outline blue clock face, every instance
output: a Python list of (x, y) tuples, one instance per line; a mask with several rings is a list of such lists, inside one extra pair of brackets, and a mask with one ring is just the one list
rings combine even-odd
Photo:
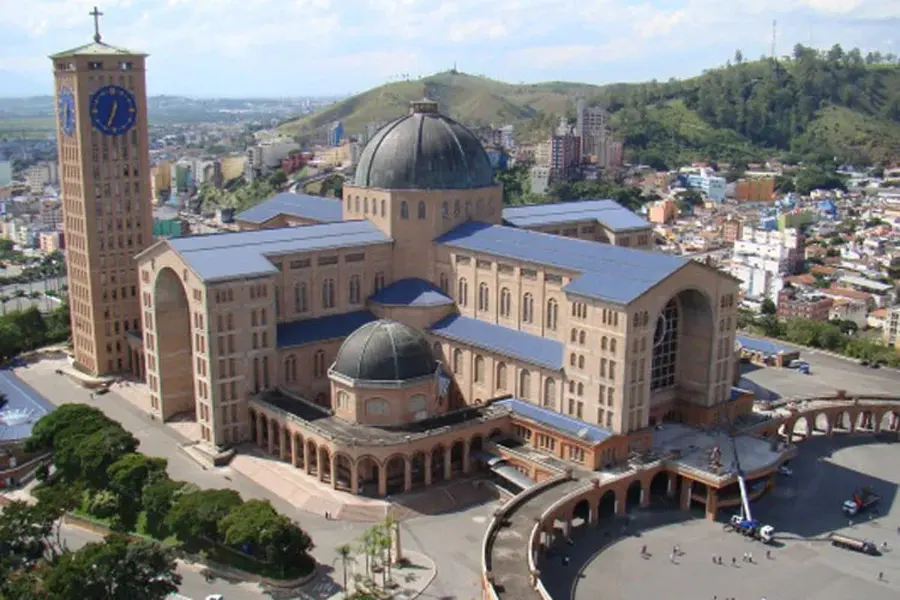
[(135, 98), (129, 91), (119, 86), (109, 85), (99, 89), (90, 98), (91, 121), (95, 128), (106, 135), (116, 136), (125, 134), (134, 126), (137, 114)]
[(61, 88), (58, 97), (58, 121), (64, 135), (69, 136), (73, 136), (75, 129), (75, 103), (74, 96), (71, 90), (67, 88)]

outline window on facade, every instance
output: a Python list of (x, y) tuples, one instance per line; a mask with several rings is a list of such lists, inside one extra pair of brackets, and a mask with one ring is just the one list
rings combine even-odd
[(449, 293), (449, 281), (447, 275), (441, 272), (439, 280), (439, 286), (441, 290), (445, 293)]
[(322, 300), (323, 308), (330, 309), (335, 307), (335, 283), (333, 279), (329, 278), (323, 282), (322, 293)]
[(374, 293), (378, 292), (385, 287), (385, 280), (383, 272), (376, 272), (374, 279)]
[(449, 205), (447, 201), (442, 202), (442, 218), (445, 219), (449, 218)]
[(359, 275), (352, 275), (348, 283), (348, 299), (350, 304), (359, 304), (361, 300), (361, 279)]
[(507, 369), (505, 363), (499, 362), (496, 367), (496, 385), (497, 389), (501, 390), (505, 390), (507, 387)]
[(284, 364), (284, 378), (287, 383), (292, 383), (296, 382), (297, 376), (297, 361), (295, 356), (291, 355), (285, 359)]
[(305, 283), (296, 283), (294, 288), (295, 304), (295, 308), (296, 312), (306, 312), (308, 309), (308, 300), (307, 287)]
[(348, 393), (343, 391), (339, 391), (337, 395), (337, 404), (339, 409), (348, 409), (350, 402), (350, 397)]
[(670, 388), (675, 385), (675, 374), (677, 359), (679, 324), (679, 312), (677, 304), (674, 299), (669, 301), (658, 320), (654, 333), (651, 369), (651, 391), (660, 390)]
[(544, 386), (544, 392), (543, 405), (546, 407), (555, 407), (556, 392), (555, 389), (555, 380), (552, 378), (546, 378)]
[(325, 374), (325, 355), (323, 350), (317, 350), (314, 355), (313, 366), (313, 376), (316, 378), (322, 378)]
[(401, 219), (408, 219), (409, 217), (408, 205), (406, 201), (401, 201), (400, 210), (400, 215)]
[(389, 415), (389, 404), (386, 399), (378, 398), (367, 399), (365, 406), (366, 406), (366, 414), (371, 415)]
[(382, 199), (381, 202), (381, 217), (385, 217), (386, 215), (386, 200)]
[(426, 219), (426, 206), (424, 201), (419, 201), (418, 205), (417, 214), (418, 219), (422, 220)]
[(549, 330), (554, 331), (557, 329), (558, 312), (558, 305), (556, 299), (549, 299), (547, 303), (546, 325)]
[(572, 328), (570, 335), (570, 342), (574, 343), (577, 341), (577, 337), (578, 333), (576, 329)]
[(617, 341), (615, 338), (611, 338), (610, 341), (609, 350), (611, 354), (615, 354), (616, 353)]
[(578, 367), (579, 369), (583, 369), (585, 364), (585, 357), (581, 354), (578, 358)]
[(461, 204), (459, 199), (454, 200), (454, 217), (458, 217), (460, 216), (461, 208)]
[(482, 282), (479, 286), (478, 303), (478, 309), (481, 311), (489, 311), (489, 289), (487, 283)]
[(524, 399), (530, 399), (530, 374), (527, 370), (523, 370), (520, 372), (519, 383), (519, 396)]
[(453, 362), (452, 366), (454, 374), (462, 374), (463, 364), (463, 353), (461, 349), (455, 349), (453, 355)]
[(443, 356), (442, 347), (440, 343), (439, 342), (435, 342), (433, 346), (433, 352), (435, 359), (440, 360)]
[(586, 332), (582, 330), (579, 334), (579, 337), (578, 342), (581, 346), (586, 344)]
[(501, 316), (505, 317), (509, 317), (511, 312), (511, 291), (505, 287), (501, 289), (500, 296), (500, 302), (499, 311)]
[(458, 296), (457, 301), (460, 306), (467, 306), (468, 286), (466, 278), (460, 278), (458, 284)]
[(473, 380), (480, 383), (484, 381), (484, 358), (480, 355), (476, 357), (474, 363), (474, 369)]
[(533, 297), (531, 293), (527, 293), (523, 295), (522, 308), (522, 321), (526, 323), (532, 323), (534, 316), (534, 306)]

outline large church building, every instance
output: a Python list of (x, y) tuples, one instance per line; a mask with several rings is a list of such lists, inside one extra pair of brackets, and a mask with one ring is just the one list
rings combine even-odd
[(414, 102), (409, 113), (384, 126), (363, 150), (353, 183), (344, 185), (342, 201), (283, 193), (237, 217), (245, 231), (159, 241), (138, 255), (143, 336), (135, 347), (150, 390), (152, 410), (163, 420), (191, 412), (200, 424), (201, 438), (212, 452), (249, 440), (336, 487), (385, 495), (471, 471), (500, 437), (517, 439), (547, 459), (528, 461), (524, 452), (500, 453), (528, 479), (542, 479), (567, 462), (593, 471), (649, 447), (653, 423), (669, 420), (708, 424), (741, 409), (732, 391), (737, 284), (732, 278), (697, 262), (642, 249), (652, 244), (649, 225), (612, 201), (505, 209), (485, 149), (469, 130), (439, 113), (433, 101)]

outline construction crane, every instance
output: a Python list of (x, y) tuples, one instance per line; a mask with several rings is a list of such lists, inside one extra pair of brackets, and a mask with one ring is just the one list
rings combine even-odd
[(731, 442), (737, 474), (737, 478), (741, 499), (741, 513), (733, 516), (725, 527), (726, 530), (733, 530), (751, 538), (758, 539), (766, 543), (772, 542), (774, 538), (774, 528), (769, 525), (763, 525), (752, 516), (746, 484), (742, 468), (741, 468), (735, 434), (733, 429), (729, 429), (728, 434)]

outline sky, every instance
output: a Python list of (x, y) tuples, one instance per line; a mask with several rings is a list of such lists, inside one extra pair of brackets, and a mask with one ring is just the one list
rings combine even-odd
[(900, 0), (241, 0), (0, 0), (0, 96), (52, 93), (49, 54), (89, 42), (93, 34), (92, 5), (100, 2), (102, 35), (104, 42), (148, 53), (148, 93), (206, 97), (257, 97), (341, 95), (355, 93), (407, 76), (414, 78), (453, 68), (514, 83), (563, 80), (598, 84), (691, 76), (724, 63), (739, 48), (748, 59), (770, 53), (773, 20), (777, 21), (776, 53), (788, 54), (796, 42), (826, 49), (837, 42), (846, 48), (900, 53)]

